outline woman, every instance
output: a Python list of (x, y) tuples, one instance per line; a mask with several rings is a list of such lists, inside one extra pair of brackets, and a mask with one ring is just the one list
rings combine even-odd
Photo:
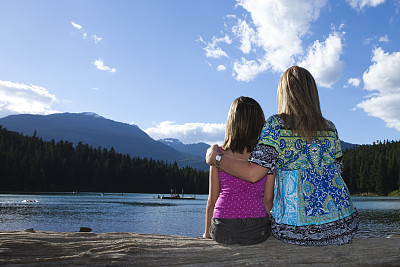
[[(264, 241), (270, 236), (270, 223), (268, 214), (272, 207), (273, 191), (273, 179), (267, 178), (267, 174), (255, 183), (247, 182), (226, 173), (218, 170), (218, 158), (217, 165), (210, 167), (209, 196), (207, 203), (204, 238), (211, 238), (220, 243), (231, 244), (249, 245), (259, 243)], [(261, 131), (265, 122), (265, 118), (262, 110), (260, 106), (254, 99), (247, 97), (239, 97), (232, 103), (228, 116), (226, 126), (225, 139), (223, 145), (218, 150), (221, 155), (217, 156), (219, 158), (223, 153), (233, 158), (247, 160), (251, 152), (257, 143)]]
[[(221, 169), (244, 180), (251, 182), (256, 182), (268, 172), (274, 172), (276, 178), (272, 214), (272, 233), (277, 239), (293, 244), (311, 246), (336, 245), (350, 243), (358, 227), (358, 216), (350, 198), (350, 193), (340, 174), (343, 169), (341, 161), (342, 153), (338, 134), (333, 123), (323, 118), (320, 108), (317, 86), (311, 74), (305, 69), (294, 65), (282, 75), (278, 86), (277, 99), (278, 114), (270, 117), (265, 124), (258, 143), (248, 161), (241, 161), (224, 154), (219, 163)], [(207, 151), (206, 160), (208, 164), (215, 164), (216, 152), (211, 148)]]

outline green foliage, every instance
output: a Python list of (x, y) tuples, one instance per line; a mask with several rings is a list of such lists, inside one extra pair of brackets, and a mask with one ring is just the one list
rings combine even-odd
[(372, 145), (362, 145), (352, 149), (348, 150), (344, 153), (343, 160), (345, 170), (343, 174), (343, 178), (352, 193), (369, 193), (381, 195), (387, 195), (392, 191), (400, 189), (400, 141), (384, 141), (383, 143), (379, 142)]
[(388, 196), (400, 196), (400, 190), (396, 190), (390, 193), (389, 194)]
[(79, 143), (74, 147), (72, 143), (67, 141), (54, 141), (46, 142), (36, 136), (30, 137), (14, 132), (8, 131), (0, 126), (0, 187), (2, 191), (52, 191), (56, 192), (67, 191), (125, 192), (170, 193), (171, 188), (179, 190), (183, 187), (186, 194), (195, 193), (208, 193), (208, 172), (196, 170), (190, 167), (178, 168), (177, 163), (169, 164), (162, 161), (145, 158), (132, 157), (128, 154), (118, 154), (113, 148), (109, 150), (100, 147), (93, 148), (86, 144)]

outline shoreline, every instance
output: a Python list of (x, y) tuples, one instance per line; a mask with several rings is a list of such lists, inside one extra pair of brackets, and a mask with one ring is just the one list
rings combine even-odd
[(141, 266), (158, 266), (181, 265), (201, 266), (205, 265), (220, 266), (255, 265), (271, 266), (280, 265), (353, 266), (400, 266), (400, 235), (396, 235), (385, 238), (354, 239), (352, 244), (339, 246), (305, 247), (288, 244), (271, 237), (265, 242), (250, 246), (235, 245), (231, 246), (219, 244), (214, 241), (200, 238), (165, 235), (130, 233), (53, 232), (28, 229), (21, 231), (0, 232), (0, 265), (39, 266), (73, 265), (122, 266), (130, 265)]

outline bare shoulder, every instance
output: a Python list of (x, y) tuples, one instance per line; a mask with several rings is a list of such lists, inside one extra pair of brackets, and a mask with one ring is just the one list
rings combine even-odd
[(225, 155), (236, 158), (244, 160), (248, 160), (250, 156), (250, 153), (245, 150), (245, 151), (242, 152), (244, 153), (234, 152), (233, 152), (229, 149), (225, 150), (224, 151), (223, 149), (222, 154)]

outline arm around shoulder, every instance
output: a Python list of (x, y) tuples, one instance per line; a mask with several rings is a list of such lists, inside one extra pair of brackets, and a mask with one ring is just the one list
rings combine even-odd
[(229, 156), (224, 154), (219, 164), (221, 170), (222, 170), (245, 181), (254, 183), (260, 180), (269, 172), (269, 168), (266, 168), (254, 163), (249, 162), (248, 160), (244, 160)]

